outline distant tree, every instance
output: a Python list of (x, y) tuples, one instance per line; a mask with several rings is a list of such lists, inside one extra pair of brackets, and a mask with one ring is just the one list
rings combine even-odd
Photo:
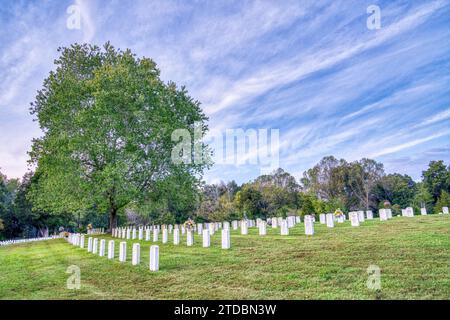
[[(171, 160), (172, 152), (179, 141), (172, 141), (172, 133), (177, 129), (186, 129), (192, 132), (198, 127), (203, 134), (207, 130), (206, 117), (200, 108), (199, 102), (193, 100), (184, 88), (178, 89), (174, 83), (164, 84), (159, 77), (160, 73), (152, 59), (135, 57), (130, 50), (123, 51), (115, 49), (107, 42), (103, 49), (96, 46), (75, 44), (68, 48), (59, 48), (61, 55), (55, 62), (57, 68), (44, 80), (43, 89), (39, 90), (30, 112), (36, 116), (44, 133), (43, 138), (34, 139), (31, 154), (31, 162), (36, 165), (40, 179), (28, 194), (35, 208), (57, 213), (85, 211), (94, 207), (100, 212), (109, 212), (110, 228), (117, 226), (117, 212), (134, 203), (146, 203), (153, 193), (158, 193), (161, 182), (173, 176), (182, 179), (186, 177), (200, 177), (208, 163), (199, 161), (179, 164)], [(206, 154), (205, 146), (196, 140), (198, 144)]]
[[(433, 209), (433, 205), (434, 203), (432, 195), (431, 195), (423, 182), (420, 182), (416, 184), (416, 190), (413, 201), (413, 205), (417, 208), (426, 208), (427, 212), (431, 213)], [(436, 213), (438, 212), (433, 212)]]
[(246, 217), (250, 218), (263, 217), (262, 202), (262, 195), (260, 191), (255, 188), (250, 184), (245, 184), (241, 189), (236, 195), (236, 207), (240, 212), (242, 217), (246, 216)]
[(302, 201), (301, 214), (303, 216), (307, 215), (311, 215), (316, 214), (316, 212), (314, 206), (314, 196), (306, 194), (303, 197)]
[(374, 188), (373, 191), (373, 196), (376, 203), (386, 200), (389, 200), (393, 204), (398, 204), (401, 208), (405, 208), (409, 206), (413, 203), (416, 191), (416, 184), (411, 177), (407, 175), (396, 174), (389, 174), (381, 178)]
[(329, 200), (335, 198), (339, 198), (343, 199), (346, 198), (346, 187), (347, 167), (347, 163), (344, 159), (338, 160), (332, 156), (326, 156), (319, 163), (312, 168), (304, 172), (301, 182), (305, 192), (311, 192), (317, 195), (320, 199)]
[(434, 210), (435, 213), (442, 212), (442, 208), (445, 207), (446, 207), (450, 208), (450, 195), (447, 191), (443, 190), (442, 189), (441, 194), (436, 203)]
[(353, 195), (359, 200), (358, 207), (368, 209), (370, 209), (371, 202), (374, 188), (384, 175), (384, 171), (383, 164), (370, 159), (363, 158), (359, 161), (353, 162), (349, 165), (348, 181), (348, 185), (351, 190)]
[(422, 172), (422, 176), (424, 185), (425, 185), (429, 192), (432, 196), (435, 203), (441, 194), (442, 190), (450, 192), (450, 169), (447, 168), (442, 160), (438, 161), (431, 161), (427, 170)]

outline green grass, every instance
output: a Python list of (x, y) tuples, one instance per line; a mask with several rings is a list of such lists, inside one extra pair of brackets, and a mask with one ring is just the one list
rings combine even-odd
[[(367, 221), (359, 227), (351, 227), (349, 223), (339, 224), (333, 229), (316, 224), (314, 237), (305, 237), (303, 224), (297, 225), (288, 236), (279, 236), (279, 229), (268, 228), (268, 236), (258, 236), (256, 228), (249, 228), (249, 235), (243, 236), (232, 230), (231, 239), (232, 247), (229, 251), (220, 249), (220, 231), (213, 236), (210, 248), (201, 248), (201, 237), (196, 234), (194, 247), (186, 247), (184, 235), (180, 246), (160, 243), (160, 272), (150, 272), (148, 266), (150, 242), (141, 241), (141, 266), (131, 266), (131, 248), (133, 241), (128, 241), (126, 264), (118, 262), (119, 239), (116, 240), (114, 261), (88, 253), (86, 249), (74, 247), (62, 239), (0, 247), (0, 299), (7, 299), (450, 299), (450, 216), (417, 216), (413, 218), (397, 217), (387, 222)], [(374, 264), (381, 268), (381, 291), (369, 290), (366, 285), (368, 266)], [(78, 265), (81, 271), (81, 290), (67, 290), (66, 283), (69, 274), (65, 273), (69, 265)], [(111, 239), (105, 236), (98, 238)]]

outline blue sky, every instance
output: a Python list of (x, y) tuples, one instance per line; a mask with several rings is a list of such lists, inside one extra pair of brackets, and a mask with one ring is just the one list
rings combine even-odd
[[(449, 164), (450, 150), (450, 1), (316, 1), (109, 1), (14, 1), (0, 0), (0, 170), (9, 177), (21, 177), (27, 169), (26, 161), (32, 138), (42, 134), (27, 110), (44, 79), (52, 69), (57, 47), (77, 42), (88, 42), (101, 45), (108, 40), (116, 47), (132, 49), (138, 56), (152, 57), (159, 66), (163, 79), (186, 85), (191, 95), (200, 101), (210, 120), (209, 125), (214, 131), (234, 128), (253, 129), (265, 128), (280, 129), (279, 164), (298, 178), (325, 155), (332, 155), (352, 161), (366, 156), (383, 162), (387, 172), (407, 173), (417, 180), (431, 159), (443, 159)], [(208, 182), (234, 179), (240, 183), (260, 175), (259, 165), (216, 165), (205, 175)], [(377, 4), (381, 10), (381, 30), (369, 30), (366, 25), (368, 5)], [(69, 16), (66, 9), (74, 4), (81, 8), (81, 29), (68, 29), (66, 23)]]

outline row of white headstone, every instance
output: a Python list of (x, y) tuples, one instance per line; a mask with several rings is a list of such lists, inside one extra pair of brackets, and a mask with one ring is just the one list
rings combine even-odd
[[(401, 209), (402, 216), (407, 217), (414, 217), (414, 211), (412, 207), (408, 207), (404, 209)], [(442, 207), (442, 212), (439, 212), (439, 214), (449, 214), (449, 208), (447, 207)], [(420, 209), (421, 215), (427, 215), (427, 211), (426, 208), (422, 208)]]
[(24, 239), (8, 240), (0, 241), (0, 246), (4, 246), (9, 245), (22, 243), (33, 242), (37, 241), (50, 240), (54, 239), (61, 238), (61, 236), (57, 235), (48, 237), (30, 238)]
[[(186, 242), (187, 246), (192, 246), (194, 243), (194, 231), (195, 230), (183, 227), (181, 228), (177, 225), (171, 228), (171, 224), (168, 227), (164, 226), (145, 227), (135, 228), (116, 228), (112, 230), (112, 236), (125, 239), (136, 239), (136, 232), (138, 234), (137, 240), (144, 240), (144, 230), (145, 232), (145, 241), (150, 241), (151, 238), (155, 242), (159, 241), (159, 235), (161, 229), (162, 231), (162, 243), (165, 244), (169, 242), (169, 234), (173, 233), (173, 245), (180, 245), (180, 229), (182, 234), (186, 234)], [(210, 247), (210, 238), (220, 227), (215, 223), (209, 223), (205, 228), (200, 224), (196, 230), (202, 235), (203, 247)], [(222, 241), (221, 245), (222, 249), (227, 249), (231, 248), (229, 223), (224, 221), (221, 233)]]
[(94, 228), (92, 229), (88, 229), (87, 232), (88, 235), (103, 234), (104, 234), (104, 228)]
[[(162, 243), (168, 243), (168, 234), (174, 230), (174, 244), (179, 244), (179, 229), (183, 234), (187, 232), (185, 227), (176, 225), (174, 226), (170, 225), (168, 226), (159, 226), (132, 228), (119, 228), (113, 229), (112, 233), (113, 237), (132, 239), (136, 239), (137, 231), (139, 240), (143, 240), (143, 233), (145, 230), (145, 240), (149, 242), (153, 231), (153, 242), (158, 241), (159, 233), (162, 229)], [(267, 225), (270, 224), (272, 228), (280, 228), (280, 235), (289, 235), (289, 229), (302, 222), (300, 216), (289, 216), (285, 218), (277, 217), (270, 218), (266, 221), (261, 219), (251, 220), (232, 221), (231, 226), (233, 230), (237, 230), (240, 226), (240, 233), (247, 236), (249, 227), (259, 227), (259, 235), (263, 236), (267, 234)], [(230, 223), (226, 221), (224, 222), (216, 222), (194, 225), (193, 229), (203, 236), (205, 247), (209, 246), (210, 241), (209, 237), (213, 235), (218, 229), (223, 228), (222, 233), (222, 247), (227, 249), (227, 242), (229, 245), (229, 233)], [(372, 210), (364, 210), (348, 212), (348, 217), (352, 226), (357, 227), (366, 220), (373, 220), (374, 216)], [(321, 224), (325, 224), (332, 229), (336, 223), (343, 223), (347, 220), (347, 216), (344, 214), (337, 216), (333, 213), (319, 214), (319, 220)], [(304, 218), (305, 235), (314, 235), (314, 229), (315, 217), (307, 214)], [(392, 209), (379, 209), (379, 220), (386, 221), (392, 218)], [(193, 234), (192, 230), (188, 230), (187, 240), (189, 247), (193, 242)], [(403, 210), (406, 216), (414, 216), (413, 209), (409, 207)], [(421, 208), (421, 214), (426, 216), (426, 208)], [(448, 214), (448, 208), (444, 207), (443, 210), (444, 214)], [(229, 231), (224, 234), (225, 229)]]
[[(106, 244), (106, 240), (90, 237), (89, 236), (87, 246), (87, 251), (93, 254), (97, 254), (102, 257), (105, 256)], [(159, 271), (159, 245), (151, 245), (150, 250), (149, 267), (150, 271)], [(75, 246), (82, 248), (84, 248), (85, 240), (85, 234), (69, 234), (69, 237), (67, 238), (68, 242)], [(132, 265), (140, 265), (140, 243), (134, 243), (132, 247)], [(127, 241), (122, 241), (124, 242), (120, 242), (119, 251), (119, 262), (126, 262), (127, 254)], [(114, 259), (114, 251), (115, 243), (113, 239), (108, 242), (107, 254), (107, 258), (111, 260)]]

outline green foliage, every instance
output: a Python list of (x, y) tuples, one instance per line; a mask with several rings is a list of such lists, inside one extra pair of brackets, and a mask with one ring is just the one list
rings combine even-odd
[(432, 196), (435, 202), (436, 202), (440, 195), (442, 191), (450, 192), (450, 168), (447, 168), (442, 160), (438, 161), (431, 161), (427, 170), (422, 172), (423, 182), (428, 191)]
[(413, 206), (420, 209), (420, 208), (424, 207), (426, 208), (428, 213), (438, 213), (433, 210), (433, 204), (434, 204), (432, 195), (431, 195), (423, 182), (421, 182), (416, 184), (416, 192), (414, 196), (413, 202)]
[(305, 194), (303, 197), (302, 201), (301, 214), (303, 216), (308, 215), (312, 215), (316, 213), (314, 206), (314, 196)]
[(411, 205), (414, 199), (416, 192), (416, 184), (409, 175), (394, 174), (390, 174), (381, 178), (380, 180), (374, 188), (373, 193), (374, 200), (378, 203), (387, 200), (391, 203), (398, 204), (401, 208), (405, 208)]
[[(108, 212), (110, 216), (110, 226), (114, 227), (117, 222), (117, 212), (131, 204), (143, 204), (151, 200), (153, 194), (162, 192), (159, 188), (169, 180), (183, 181), (183, 187), (177, 190), (177, 204), (168, 203), (169, 209), (176, 215), (186, 210), (186, 205), (178, 203), (189, 201), (190, 195), (182, 199), (184, 191), (195, 188), (197, 180), (193, 178), (201, 175), (208, 162), (194, 162), (178, 164), (171, 160), (172, 152), (178, 141), (172, 141), (171, 135), (177, 129), (186, 129), (193, 133), (195, 123), (200, 123), (201, 132), (206, 133), (206, 117), (200, 109), (200, 104), (189, 96), (184, 87), (179, 90), (174, 83), (164, 84), (159, 77), (160, 72), (153, 61), (147, 58), (137, 58), (129, 50), (123, 51), (115, 49), (107, 42), (103, 49), (96, 46), (75, 44), (68, 48), (59, 48), (60, 56), (55, 62), (57, 70), (50, 73), (31, 108), (44, 132), (44, 137), (34, 140), (31, 153), (31, 162), (37, 166), (38, 183), (32, 186), (28, 196), (34, 208), (60, 214), (66, 212), (84, 212), (94, 207), (100, 212)], [(205, 146), (201, 145), (206, 153)]]
[(443, 190), (441, 190), (441, 194), (434, 208), (434, 212), (437, 213), (442, 212), (442, 208), (445, 207), (446, 207), (450, 208), (450, 195), (447, 191)]

